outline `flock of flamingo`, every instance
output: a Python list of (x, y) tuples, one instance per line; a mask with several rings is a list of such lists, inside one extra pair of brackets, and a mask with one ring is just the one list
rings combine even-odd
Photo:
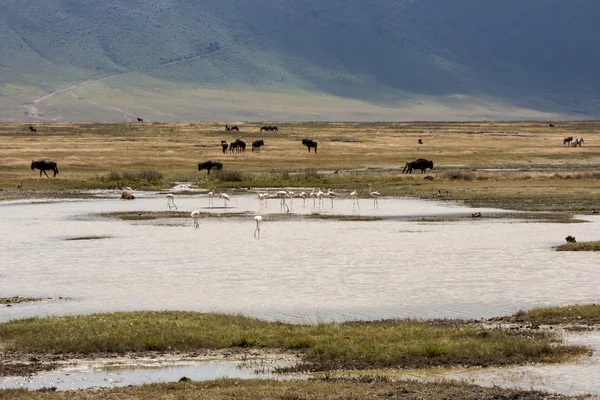
[[(286, 198), (290, 200), (291, 205), (295, 197), (300, 197), (303, 201), (304, 207), (308, 198), (313, 199), (313, 206), (317, 208), (317, 201), (319, 209), (323, 204), (325, 196), (331, 199), (331, 209), (334, 205), (334, 200), (340, 196), (329, 188), (326, 193), (319, 189), (314, 188), (310, 193), (302, 192), (296, 196), (296, 192), (281, 190), (276, 192), (274, 196), (280, 199), (280, 205), (283, 211), (289, 212), (289, 207), (286, 202)], [(230, 196), (224, 192), (219, 194), (214, 191), (208, 192), (209, 207), (213, 207), (213, 198), (218, 197), (224, 201), (224, 207), (227, 207), (227, 204), (230, 200)], [(378, 192), (372, 190), (372, 185), (369, 185), (369, 194), (374, 200), (374, 208), (378, 208), (378, 199), (382, 195)], [(173, 208), (177, 209), (174, 199), (174, 194), (168, 192), (165, 196), (169, 210)], [(260, 237), (260, 227), (263, 217), (258, 215), (253, 218), (256, 222), (256, 228), (254, 232), (254, 237)], [(260, 202), (261, 206), (266, 206), (266, 202), (271, 196), (268, 191), (264, 193), (258, 193), (258, 198)], [(201, 214), (199, 210), (194, 210), (191, 213), (195, 229), (199, 227), (199, 219)], [(355, 190), (350, 193), (350, 196), (353, 200), (353, 209), (356, 207), (360, 208), (358, 192)]]

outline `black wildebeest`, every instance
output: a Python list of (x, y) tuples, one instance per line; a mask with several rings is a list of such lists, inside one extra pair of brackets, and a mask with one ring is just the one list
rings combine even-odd
[(412, 173), (413, 168), (414, 169), (419, 169), (424, 173), (426, 169), (433, 169), (433, 161), (425, 159), (419, 158), (419, 159), (406, 163), (406, 164), (402, 172), (403, 173)]
[(31, 133), (36, 133), (37, 131), (37, 129), (35, 127), (31, 126), (29, 126), (29, 131), (30, 129)]
[(199, 171), (205, 169), (209, 172), (207, 173), (210, 174), (210, 169), (215, 168), (220, 171), (223, 167), (222, 163), (218, 162), (214, 162), (209, 160), (201, 163), (198, 163), (198, 169)]
[(226, 154), (227, 149), (229, 146), (227, 142), (225, 141), (227, 140), (222, 140), (221, 143), (222, 149), (224, 154), (225, 152)]
[(418, 139), (418, 144), (423, 144), (423, 142), (421, 138)]
[(233, 126), (226, 125), (226, 127), (225, 127), (227, 131), (239, 131), (239, 127), (237, 125)]
[(567, 242), (568, 243), (576, 243), (576, 238), (574, 236), (570, 235), (565, 238), (565, 239)]
[(554, 127), (555, 126), (554, 123), (549, 123), (549, 127)]
[[(230, 145), (230, 149), (231, 151), (236, 150), (238, 152), (244, 152), (246, 147), (246, 142), (245, 142), (239, 138), (238, 138), (231, 144)], [(232, 149), (233, 146), (233, 150)]]
[(260, 152), (260, 149), (263, 145), (264, 147), (264, 142), (261, 138), (260, 140), (256, 140), (252, 142), (252, 151), (253, 153), (256, 148), (257, 152)]
[(46, 170), (50, 170), (54, 172), (53, 178), (54, 177), (58, 174), (58, 172), (57, 163), (52, 161), (39, 160), (35, 161), (32, 160), (31, 166), (31, 170), (38, 169), (40, 170), (40, 178), (42, 174), (42, 171), (49, 179), (49, 177), (46, 172)]
[(138, 117), (137, 120), (139, 122), (144, 122), (143, 119)]
[(262, 126), (260, 129), (260, 131), (278, 131), (278, 130), (277, 126)]
[(307, 146), (309, 154), (311, 148), (314, 148), (315, 153), (317, 153), (317, 147), (318, 143), (315, 140), (311, 139), (303, 139), (302, 142), (303, 145)]
[(573, 138), (572, 136), (570, 137), (564, 138), (563, 143), (563, 145), (570, 144), (572, 142)]

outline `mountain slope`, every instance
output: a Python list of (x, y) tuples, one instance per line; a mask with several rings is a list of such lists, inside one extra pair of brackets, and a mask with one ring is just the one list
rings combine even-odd
[[(441, 118), (466, 117), (472, 109), (474, 118), (503, 118), (554, 115), (565, 118), (600, 117), (600, 57), (596, 41), (600, 34), (600, 3), (594, 0), (580, 0), (575, 8), (568, 0), (506, 0), (502, 2), (486, 0), (379, 0), (373, 3), (362, 0), (219, 0), (103, 0), (5, 0), (0, 20), (0, 119), (64, 118), (72, 107), (80, 119), (92, 114), (93, 102), (125, 106), (129, 113), (154, 112), (156, 107), (130, 93), (140, 91), (158, 101), (163, 93), (179, 96), (203, 93), (197, 100), (202, 104), (208, 90), (246, 93), (239, 97), (252, 102), (252, 93), (278, 93), (298, 100), (296, 106), (290, 99), (289, 118), (306, 118), (300, 110), (310, 103), (311, 96), (328, 96), (334, 108), (351, 101), (362, 102), (372, 120), (387, 114), (383, 108), (399, 109), (416, 104), (430, 107), (435, 117), (441, 106), (447, 108)], [(61, 92), (64, 109), (59, 112), (38, 96), (85, 82), (71, 98), (97, 96), (87, 102), (67, 102), (66, 96), (73, 90)], [(46, 115), (34, 111), (24, 114), (20, 104), (38, 100), (34, 107), (46, 109)], [(233, 120), (244, 107), (237, 104), (221, 115)], [(177, 109), (166, 107), (171, 119), (183, 118)], [(96, 118), (119, 119), (123, 116), (100, 113)], [(100, 89), (82, 88), (88, 85), (104, 86)], [(482, 104), (490, 112), (474, 110)], [(533, 110), (531, 114), (509, 110)], [(243, 115), (253, 120), (252, 111)]]

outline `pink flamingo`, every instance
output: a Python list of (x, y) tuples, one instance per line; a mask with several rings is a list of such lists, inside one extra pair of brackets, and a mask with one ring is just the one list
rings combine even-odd
[(231, 200), (230, 199), (229, 195), (225, 194), (226, 193), (221, 193), (220, 196), (220, 198), (224, 200), (224, 206), (227, 207), (227, 202)]
[(200, 211), (196, 210), (191, 213), (191, 217), (193, 218), (194, 222), (194, 227), (196, 228), (200, 227), (199, 226), (198, 220), (200, 216)]
[(334, 198), (338, 198), (339, 197), (338, 194), (330, 190), (330, 188), (328, 188), (327, 196), (331, 199), (331, 205), (333, 209), (333, 202)]
[(213, 198), (216, 197), (217, 197), (217, 193), (215, 191), (211, 191), (208, 193), (209, 203), (209, 207), (212, 207), (213, 205)]
[(303, 206), (305, 206), (305, 202), (308, 196), (307, 195), (305, 192), (301, 192), (299, 196), (299, 197), (303, 199)]
[(378, 199), (381, 195), (380, 193), (376, 191), (372, 191), (372, 186), (370, 183), (369, 188), (369, 192), (370, 196), (374, 198), (374, 209), (376, 205), (377, 209), (378, 207)]
[(357, 205), (360, 210), (360, 207), (358, 199), (358, 194), (356, 190), (355, 190), (351, 192), (350, 195), (353, 199), (353, 208), (355, 207), (355, 203)]
[(174, 202), (174, 195), (170, 193), (168, 194), (166, 194), (165, 197), (167, 200), (167, 205), (170, 210), (173, 205), (177, 211), (177, 207)]
[(285, 200), (289, 195), (287, 191), (282, 191), (284, 190), (276, 192), (276, 195), (281, 198), (281, 208), (285, 207), (287, 211), (285, 212), (289, 212), (289, 208), (286, 203)]
[[(254, 218), (256, 222), (256, 228), (254, 232), (254, 237), (261, 237), (260, 236), (260, 224), (262, 221), (262, 216), (258, 215), (254, 217)], [(258, 236), (257, 235), (258, 232)]]

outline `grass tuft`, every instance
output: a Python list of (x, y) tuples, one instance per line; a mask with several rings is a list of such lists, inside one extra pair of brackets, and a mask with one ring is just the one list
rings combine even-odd
[(555, 250), (558, 251), (600, 251), (600, 241), (593, 241), (589, 242), (583, 242), (567, 243), (556, 247)]

